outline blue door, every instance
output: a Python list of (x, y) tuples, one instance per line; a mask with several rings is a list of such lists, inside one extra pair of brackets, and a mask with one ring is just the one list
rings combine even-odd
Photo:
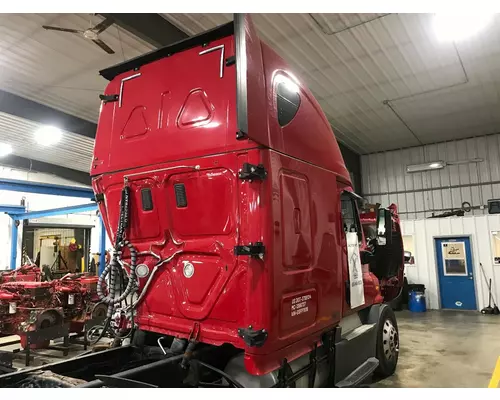
[(435, 239), (438, 270), (441, 302), (441, 308), (448, 309), (477, 310), (475, 291), (472, 257), (469, 237), (457, 237), (455, 238), (449, 238)]

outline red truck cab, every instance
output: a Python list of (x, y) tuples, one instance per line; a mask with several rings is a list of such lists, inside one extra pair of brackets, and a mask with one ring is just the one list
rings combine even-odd
[[(229, 345), (241, 351), (227, 362), (225, 371), (252, 386), (271, 386), (283, 378), (284, 366), (295, 373), (313, 354), (324, 355), (324, 368), (314, 363), (312, 385), (339, 384), (360, 367), (387, 375), (394, 371), (398, 354), (397, 324), (393, 312), (385, 307), (379, 279), (364, 262), (371, 255), (366, 246), (356, 196), (331, 126), (313, 95), (282, 58), (260, 40), (248, 15), (236, 15), (234, 22), (100, 72), (110, 81), (103, 95), (91, 171), (93, 187), (108, 234), (113, 241), (124, 242), (122, 258), (130, 264), (130, 278), (137, 280), (136, 323), (140, 331), (212, 346)], [(389, 324), (392, 337), (381, 337), (384, 324)]]
[(377, 242), (377, 212), (381, 205), (372, 205), (366, 204), (360, 208), (360, 218), (366, 240), (371, 249), (377, 256), (369, 263), (369, 268), (380, 281), (381, 292), (385, 302), (389, 303), (396, 309), (400, 308), (404, 279), (405, 252), (404, 252), (400, 221), (396, 204), (392, 204), (387, 208), (390, 212), (392, 224), (391, 231), (391, 242), (383, 248), (376, 250)]

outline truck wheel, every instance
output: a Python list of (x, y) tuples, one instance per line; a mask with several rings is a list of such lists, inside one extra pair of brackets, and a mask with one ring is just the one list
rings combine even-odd
[(393, 374), (397, 366), (399, 351), (399, 336), (397, 322), (393, 310), (389, 307), (383, 307), (382, 311), (379, 318), (377, 337), (377, 343), (376, 354), (379, 361), (379, 366), (375, 372), (378, 376), (387, 377)]

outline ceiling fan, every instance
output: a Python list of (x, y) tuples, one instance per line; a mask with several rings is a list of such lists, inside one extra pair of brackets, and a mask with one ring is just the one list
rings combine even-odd
[(42, 27), (47, 30), (52, 30), (64, 32), (74, 33), (82, 35), (84, 38), (92, 41), (107, 53), (110, 54), (115, 54), (114, 50), (112, 49), (105, 43), (99, 38), (99, 34), (101, 33), (114, 23), (114, 19), (108, 17), (93, 27), (86, 30), (81, 30), (50, 26), (43, 25)]

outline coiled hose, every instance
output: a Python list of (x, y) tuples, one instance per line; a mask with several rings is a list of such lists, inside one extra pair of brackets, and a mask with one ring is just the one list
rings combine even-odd
[[(137, 252), (134, 246), (128, 240), (124, 240), (125, 231), (129, 224), (130, 196), (130, 188), (126, 184), (122, 190), (120, 214), (116, 235), (115, 245), (113, 251), (111, 260), (99, 277), (97, 284), (97, 292), (100, 302), (108, 306), (105, 324), (99, 336), (93, 343), (97, 343), (105, 334), (109, 329), (115, 305), (121, 302), (134, 291), (138, 287), (135, 269), (137, 264)], [(116, 297), (116, 288), (117, 278), (120, 279), (121, 265), (121, 256), (125, 247), (128, 247), (130, 254), (130, 272), (128, 282), (126, 288), (120, 295)], [(106, 296), (103, 290), (103, 284), (108, 275), (110, 276), (109, 281), (108, 293)]]

